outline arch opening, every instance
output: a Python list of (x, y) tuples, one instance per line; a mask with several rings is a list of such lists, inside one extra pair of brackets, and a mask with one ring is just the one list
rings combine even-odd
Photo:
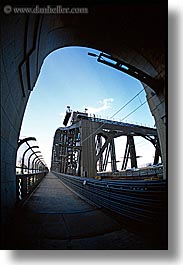
[[(79, 16), (65, 17), (58, 15), (42, 15), (38, 16), (22, 14), (2, 15), (3, 22), (2, 29), (2, 54), (1, 58), (3, 67), (3, 73), (2, 86), (3, 90), (1, 103), (3, 124), (1, 138), (2, 154), (2, 183), (1, 188), (2, 192), (3, 218), (6, 219), (9, 211), (11, 211), (15, 203), (16, 184), (15, 175), (16, 154), (19, 136), (22, 120), (28, 99), (38, 77), (41, 67), (46, 56), (56, 49), (69, 46), (79, 46), (90, 47), (124, 60), (128, 63), (138, 67), (156, 79), (164, 79), (165, 75), (164, 68), (164, 25), (162, 21), (164, 21), (162, 9), (155, 6), (146, 6), (145, 12), (136, 6), (129, 12), (129, 7), (125, 8), (122, 6), (117, 10), (106, 7), (103, 11), (102, 22), (101, 17), (100, 8), (92, 7), (92, 13), (88, 16)], [(154, 116), (159, 136), (163, 163), (166, 170), (166, 136), (165, 131), (166, 123), (165, 100), (165, 87), (160, 87), (160, 91), (159, 95), (154, 95), (149, 102), (151, 110)], [(148, 31), (144, 30), (141, 26), (144, 21), (144, 15), (149, 26)], [(134, 29), (134, 19), (136, 21), (140, 36), (137, 37), (137, 33)], [(147, 96), (152, 96), (152, 89), (145, 87)], [(158, 27), (150, 22), (156, 19)], [(117, 11), (123, 19), (119, 22), (118, 18)], [(119, 33), (123, 31), (123, 38)]]
[[(62, 126), (62, 121), (65, 115), (65, 107), (69, 104), (77, 111), (83, 111), (86, 109), (89, 116), (98, 119), (114, 120), (134, 124), (154, 127), (154, 120), (150, 112), (143, 87), (139, 81), (110, 67), (98, 64), (87, 56), (88, 52), (99, 52), (87, 47), (67, 47), (58, 49), (45, 58), (45, 62), (42, 66), (41, 71), (28, 104), (27, 108), (29, 112), (22, 125), (23, 129), (19, 135), (35, 134), (38, 140), (44, 153), (47, 159), (47, 163), (50, 165), (49, 159), (51, 159), (52, 139), (56, 128)], [(152, 161), (144, 161), (144, 163), (152, 163)]]

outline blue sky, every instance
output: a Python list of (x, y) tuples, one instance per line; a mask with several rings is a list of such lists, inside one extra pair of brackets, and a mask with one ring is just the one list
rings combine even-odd
[[(142, 90), (142, 86), (140, 82), (133, 78), (117, 70), (103, 64), (97, 62), (96, 58), (88, 56), (88, 52), (94, 52), (99, 54), (99, 52), (92, 49), (79, 47), (67, 47), (55, 51), (48, 56), (45, 60), (33, 91), (28, 102), (20, 134), (20, 138), (31, 136), (36, 137), (38, 144), (48, 166), (50, 167), (52, 146), (54, 134), (57, 128), (63, 126), (63, 120), (67, 105), (71, 106), (71, 110), (76, 110), (83, 111), (86, 106), (88, 113), (95, 114), (104, 118), (109, 118), (140, 91)], [(124, 118), (142, 103), (146, 100), (144, 91), (139, 96), (113, 118), (115, 120), (122, 120), (130, 123), (147, 125), (153, 128), (154, 124), (154, 120), (146, 103), (134, 113), (125, 119)], [(142, 155), (140, 164), (151, 162), (154, 150), (150, 144), (139, 139), (136, 139), (138, 155)], [(124, 147), (117, 150), (118, 157), (122, 156)]]

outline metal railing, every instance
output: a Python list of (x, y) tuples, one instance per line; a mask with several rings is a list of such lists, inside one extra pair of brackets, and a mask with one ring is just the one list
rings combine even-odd
[[(42, 156), (37, 154), (42, 152), (38, 151), (34, 151), (35, 148), (39, 148), (39, 146), (37, 145), (32, 145), (28, 142), (31, 141), (36, 141), (36, 137), (28, 137), (23, 139), (19, 140), (18, 145), (17, 154), (18, 156), (18, 151), (21, 151), (21, 155), (20, 159), (21, 161), (20, 165), (16, 165), (16, 188), (17, 204), (24, 202), (27, 198), (35, 189), (43, 178), (48, 172), (49, 171), (46, 164)], [(23, 151), (19, 149), (24, 143), (24, 147)]]
[(148, 127), (144, 125), (136, 124), (129, 123), (115, 120), (111, 120), (98, 117), (87, 117), (89, 121), (90, 120), (96, 122), (104, 123), (107, 124), (111, 124), (123, 126), (134, 127), (138, 127), (142, 128), (140, 127), (150, 128), (155, 130), (155, 128), (153, 127)]
[(47, 171), (44, 172), (28, 174), (20, 174), (16, 175), (16, 179), (17, 195), (17, 202), (23, 202), (35, 189), (47, 173)]
[(126, 170), (113, 172), (97, 172), (97, 176), (106, 179), (108, 178), (113, 179), (121, 179), (125, 178), (132, 179), (156, 179), (158, 180), (163, 179), (163, 166), (155, 167), (151, 166), (153, 167), (151, 167), (144, 169), (133, 170), (133, 169)]
[(81, 195), (98, 205), (102, 206), (118, 213), (127, 218), (137, 221), (149, 224), (160, 224), (166, 220), (167, 212), (167, 182), (163, 180), (146, 180), (148, 181), (140, 180), (99, 180), (87, 178), (84, 178), (62, 174), (55, 172), (53, 172), (56, 176), (72, 189)]
[[(21, 146), (24, 144), (25, 145), (25, 149), (22, 154), (21, 161), (21, 165), (16, 165), (17, 174), (32, 173), (34, 173), (47, 170), (47, 166), (46, 163), (45, 163), (42, 155), (39, 155), (37, 154), (42, 152), (38, 151), (34, 151), (35, 148), (39, 148), (39, 146), (37, 145), (31, 145), (30, 146), (29, 141), (36, 141), (36, 138), (34, 137), (29, 137), (19, 140), (18, 145), (17, 154), (20, 147)], [(34, 160), (33, 158), (31, 162), (31, 158), (35, 155)], [(31, 153), (28, 152), (30, 151)]]

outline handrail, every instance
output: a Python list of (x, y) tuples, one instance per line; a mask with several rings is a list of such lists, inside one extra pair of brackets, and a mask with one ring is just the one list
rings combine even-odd
[(73, 176), (55, 172), (53, 172), (61, 181), (79, 194), (85, 197), (94, 203), (109, 209), (116, 212), (129, 219), (148, 224), (153, 225), (165, 224), (167, 215), (167, 182), (164, 180), (145, 180), (99, 180), (88, 178), (82, 178), (77, 176)]
[[(24, 152), (23, 154), (21, 166), (21, 173), (22, 174), (24, 173), (24, 169), (28, 169), (28, 173), (30, 170), (30, 159), (35, 153), (36, 157), (35, 157), (32, 162), (37, 158), (42, 162), (44, 169), (47, 170), (47, 167), (45, 162), (41, 161), (40, 157), (40, 156), (37, 155), (37, 153), (42, 153), (39, 151), (36, 152), (32, 149), (37, 148), (39, 148), (39, 146), (32, 146), (27, 142), (30, 141), (36, 141), (36, 138), (34, 137), (26, 137), (28, 138), (20, 139), (18, 142), (18, 146), (17, 151), (23, 143), (26, 143), (28, 147)], [(32, 151), (32, 154), (29, 155), (28, 162), (28, 167), (25, 167), (24, 162), (26, 153), (30, 150)], [(33, 162), (32, 165), (32, 171), (34, 171), (33, 164)], [(16, 168), (20, 168), (20, 167), (16, 166)]]
[[(34, 148), (38, 148), (40, 147), (36, 145), (32, 146), (27, 142), (30, 141), (36, 141), (36, 137), (28, 137), (20, 140), (19, 139), (17, 151), (19, 149), (21, 145), (25, 143), (28, 147), (23, 153), (23, 155), (21, 161), (21, 166), (16, 166), (17, 169), (21, 169), (21, 173), (20, 175), (17, 171), (16, 178), (16, 199), (17, 205), (21, 205), (35, 189), (39, 184), (40, 182), (48, 172), (49, 171), (47, 167), (45, 162), (41, 160), (42, 155), (37, 156), (37, 153), (42, 153), (39, 151), (34, 152)], [(25, 160), (25, 156), (28, 152), (30, 149), (32, 153), (28, 156), (27, 164), (26, 166), (24, 162)], [(31, 168), (30, 169), (31, 158), (34, 154), (36, 156), (35, 157), (32, 162)], [(38, 159), (37, 164), (34, 168), (34, 161)], [(38, 164), (41, 163), (41, 165), (39, 168), (39, 173), (38, 170)], [(23, 169), (28, 169), (28, 174), (25, 172), (27, 171)], [(32, 170), (32, 173), (30, 173), (30, 170)]]
[(17, 204), (19, 204), (25, 201), (27, 198), (35, 189), (48, 172), (49, 171), (43, 171), (43, 172), (27, 174), (20, 174), (16, 175), (17, 191)]

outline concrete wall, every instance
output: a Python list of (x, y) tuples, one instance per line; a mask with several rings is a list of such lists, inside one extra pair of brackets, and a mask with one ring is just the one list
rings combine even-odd
[[(144, 22), (137, 18), (144, 18), (145, 13), (142, 14), (142, 9), (132, 11), (129, 16), (126, 9), (121, 9), (118, 15), (119, 7), (112, 12), (110, 8), (106, 10), (99, 8), (91, 8), (89, 15), (66, 16), (56, 15), (30, 15), (2, 14), (2, 33), (1, 66), (2, 71), (1, 90), (1, 164), (1, 208), (3, 221), (7, 221), (7, 217), (13, 208), (15, 201), (15, 168), (17, 144), (22, 121), (26, 105), (30, 94), (35, 84), (45, 57), (51, 52), (59, 48), (69, 46), (84, 46), (94, 48), (108, 53), (116, 57), (120, 58), (144, 71), (155, 78), (164, 78), (164, 74), (159, 75), (160, 69), (164, 64), (163, 57), (163, 27), (161, 27), (161, 12), (156, 11), (154, 15), (151, 7), (150, 12), (151, 16), (156, 16), (157, 26), (151, 26), (151, 19), (146, 14), (146, 24), (148, 19), (149, 32), (136, 24)], [(155, 117), (160, 138), (161, 146), (164, 154), (166, 148), (165, 133), (164, 134), (165, 121), (164, 88), (160, 86), (160, 95), (154, 95), (152, 111)], [(166, 156), (164, 155), (163, 161), (166, 166)]]

